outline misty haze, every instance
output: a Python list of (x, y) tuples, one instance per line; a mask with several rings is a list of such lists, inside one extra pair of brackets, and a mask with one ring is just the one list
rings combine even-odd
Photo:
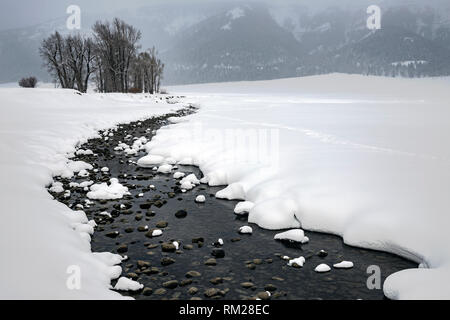
[(273, 301), (302, 300), (450, 300), (450, 197), (450, 89), (450, 2), (446, 0), (316, 0), (247, 1), (243, 0), (145, 0), (113, 1), (2, 0), (0, 7), (0, 244), (2, 255), (0, 270), (0, 300), (145, 300), (144, 308), (164, 309), (158, 301), (172, 299), (166, 315), (182, 318), (189, 316), (212, 318), (240, 314), (280, 318)]

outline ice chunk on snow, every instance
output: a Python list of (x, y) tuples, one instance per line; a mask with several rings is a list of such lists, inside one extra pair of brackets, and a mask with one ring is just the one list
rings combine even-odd
[(75, 173), (77, 173), (83, 170), (91, 170), (93, 169), (92, 165), (89, 164), (83, 161), (69, 161), (68, 165), (68, 169)]
[(105, 252), (101, 253), (93, 253), (96, 258), (97, 258), (104, 263), (109, 266), (112, 266), (120, 264), (124, 260), (121, 255), (111, 253), (109, 252)]
[(123, 198), (123, 196), (129, 194), (128, 188), (123, 186), (119, 183), (118, 179), (114, 178), (110, 180), (110, 186), (106, 183), (92, 185), (90, 188), (91, 191), (87, 193), (87, 198), (95, 200), (114, 200)]
[(148, 155), (138, 160), (137, 164), (141, 167), (147, 167), (145, 168), (154, 167), (155, 165), (159, 165), (163, 163), (164, 163), (165, 158), (163, 156), (155, 155)]
[(331, 271), (331, 268), (326, 264), (321, 264), (315, 268), (315, 272), (320, 273), (325, 273)]
[(112, 218), (112, 215), (110, 213), (106, 212), (101, 212), (100, 215), (105, 216), (109, 218)]
[(244, 189), (242, 185), (238, 183), (233, 183), (224, 189), (216, 193), (216, 198), (220, 199), (235, 200), (245, 200), (245, 193)]
[(87, 170), (84, 169), (82, 170), (78, 173), (79, 178), (80, 177), (87, 177), (89, 176), (89, 172)]
[(305, 235), (303, 230), (299, 229), (294, 229), (286, 232), (280, 233), (275, 235), (274, 239), (277, 240), (288, 240), (302, 243), (305, 239)]
[(176, 165), (177, 163), (177, 162), (174, 158), (168, 157), (170, 158), (166, 158), (164, 161), (164, 163), (172, 165)]
[(180, 172), (176, 172), (173, 177), (175, 178), (173, 179), (180, 179), (184, 177), (185, 177), (185, 173)]
[(206, 201), (206, 197), (203, 195), (199, 195), (196, 199), (195, 201), (198, 203), (205, 203)]
[(122, 291), (138, 291), (144, 288), (144, 285), (130, 279), (123, 277), (121, 277), (118, 281), (114, 288), (115, 290)]
[(184, 178), (180, 181), (181, 187), (181, 189), (190, 190), (192, 190), (195, 186), (200, 184), (200, 182), (197, 177), (193, 174), (191, 174)]
[(173, 166), (168, 164), (166, 164), (161, 166), (160, 166), (157, 171), (159, 173), (167, 174), (171, 172), (173, 168)]
[(89, 150), (85, 150), (81, 149), (76, 151), (76, 155), (93, 155), (93, 151), (88, 149)]
[(249, 213), (252, 208), (254, 207), (254, 203), (249, 201), (244, 201), (246, 202), (239, 202), (236, 206), (234, 210), (234, 213), (238, 215), (241, 215)]
[(291, 266), (298, 265), (299, 267), (303, 267), (306, 261), (304, 257), (302, 255), (301, 257), (290, 260), (289, 259), (288, 265)]
[(49, 190), (54, 193), (60, 193), (64, 192), (63, 184), (60, 182), (54, 182), (52, 185), (52, 186)]
[(244, 234), (251, 234), (253, 233), (253, 229), (251, 227), (247, 226), (244, 226), (239, 229), (239, 233)]
[(354, 267), (354, 266), (353, 262), (348, 261), (344, 261), (333, 265), (334, 268), (339, 269), (350, 269)]
[(152, 233), (152, 237), (158, 237), (162, 235), (163, 233), (163, 231), (158, 229), (156, 231), (155, 229)]
[(258, 203), (250, 212), (248, 221), (259, 225), (260, 227), (271, 230), (278, 230), (294, 228), (301, 228), (300, 222), (295, 218), (296, 204), (292, 201), (285, 198), (274, 198), (276, 199), (271, 199)]

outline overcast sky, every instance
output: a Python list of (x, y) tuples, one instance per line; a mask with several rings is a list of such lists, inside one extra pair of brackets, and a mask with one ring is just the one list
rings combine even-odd
[(113, 12), (128, 7), (138, 7), (146, 4), (162, 1), (160, 0), (0, 0), (0, 29), (6, 29), (33, 25), (56, 18), (66, 16), (66, 10), (68, 6), (74, 4), (79, 5), (82, 10), (89, 13), (102, 12)]
[[(69, 5), (74, 4), (79, 5), (85, 13), (113, 13), (126, 8), (135, 8), (154, 3), (162, 2), (166, 3), (173, 2), (175, 6), (177, 1), (190, 2), (206, 2), (219, 1), (224, 2), (233, 0), (0, 0), (0, 30), (34, 25), (40, 23), (53, 19), (66, 16), (66, 10)], [(329, 4), (345, 6), (347, 2), (353, 2), (358, 3), (371, 2), (368, 0), (256, 0), (268, 2), (272, 5), (276, 3), (294, 2), (299, 3), (306, 3), (310, 5), (329, 5)], [(411, 2), (427, 4), (443, 1), (450, 1), (448, 0), (371, 0), (375, 3), (380, 2), (394, 3), (403, 2)]]

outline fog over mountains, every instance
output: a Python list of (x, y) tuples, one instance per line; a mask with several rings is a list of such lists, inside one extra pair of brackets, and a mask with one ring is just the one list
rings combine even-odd
[[(143, 35), (141, 43), (144, 49), (156, 45), (166, 65), (165, 84), (271, 79), (337, 72), (412, 77), (450, 75), (450, 1), (338, 1), (318, 1), (313, 6), (306, 1), (167, 1), (158, 1), (115, 10), (109, 7), (108, 13), (96, 14), (93, 10), (83, 11), (81, 32), (89, 34), (91, 25), (98, 19), (104, 20), (117, 16), (140, 29)], [(64, 11), (60, 17), (34, 26), (0, 31), (0, 82), (15, 82), (21, 77), (32, 74), (43, 80), (50, 80), (38, 55), (38, 47), (43, 38), (56, 30), (66, 33)], [(382, 30), (372, 31), (367, 29), (366, 22), (368, 15), (365, 9), (372, 4), (378, 4), (382, 9)]]

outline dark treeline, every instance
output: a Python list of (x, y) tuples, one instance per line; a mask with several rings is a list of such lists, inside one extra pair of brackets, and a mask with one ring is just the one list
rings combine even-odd
[(165, 66), (157, 56), (157, 52), (155, 48), (142, 52), (139, 43), (141, 36), (141, 32), (132, 26), (117, 18), (111, 22), (97, 22), (93, 27), (93, 37), (87, 37), (76, 35), (63, 36), (57, 31), (41, 43), (40, 53), (45, 65), (56, 81), (63, 88), (77, 89), (82, 92), (87, 91), (90, 80), (94, 78), (98, 92), (119, 92), (124, 93), (131, 92), (136, 93), (140, 92), (155, 93), (159, 92)]

